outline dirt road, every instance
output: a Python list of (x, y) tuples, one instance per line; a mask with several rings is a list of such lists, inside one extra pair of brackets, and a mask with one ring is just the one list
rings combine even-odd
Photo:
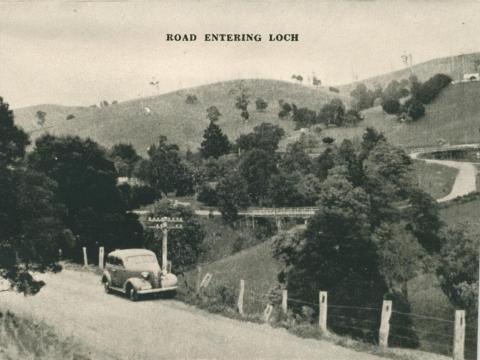
[(476, 181), (477, 169), (473, 163), (467, 162), (444, 160), (427, 159), (417, 157), (422, 153), (413, 153), (409, 155), (414, 159), (419, 159), (428, 163), (433, 163), (455, 168), (459, 170), (451, 191), (448, 195), (444, 197), (437, 200), (437, 202), (443, 202), (452, 200), (458, 197), (463, 196), (476, 191)]
[(36, 317), (42, 319), (67, 336), (72, 335), (93, 349), (99, 349), (92, 354), (94, 359), (253, 359), (304, 359), (341, 360), (345, 359), (370, 360), (381, 358), (369, 354), (356, 352), (325, 341), (302, 339), (288, 333), (282, 329), (274, 329), (268, 326), (238, 321), (207, 313), (174, 300), (149, 300), (133, 302), (119, 296), (105, 294), (97, 276), (91, 273), (65, 270), (59, 274), (42, 276), (48, 285), (36, 296), (28, 297), (8, 292), (0, 293), (0, 304), (16, 312), (32, 314)]

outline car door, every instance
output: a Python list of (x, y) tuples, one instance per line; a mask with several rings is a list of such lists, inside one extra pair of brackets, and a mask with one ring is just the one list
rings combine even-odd
[(121, 281), (122, 275), (122, 266), (120, 265), (123, 265), (121, 261), (122, 260), (117, 257), (113, 256), (110, 260), (110, 274), (111, 278), (112, 286), (120, 288), (123, 287), (123, 282)]

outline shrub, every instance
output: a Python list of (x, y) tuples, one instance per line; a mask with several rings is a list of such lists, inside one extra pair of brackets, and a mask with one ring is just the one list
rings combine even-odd
[(339, 89), (338, 89), (334, 87), (330, 86), (329, 89), (329, 91), (337, 93), (339, 93)]
[(188, 94), (186, 97), (185, 103), (186, 102), (188, 104), (196, 104), (198, 101), (197, 97), (194, 95)]
[(414, 121), (415, 121), (422, 117), (425, 113), (425, 108), (421, 101), (414, 98), (412, 98), (407, 101), (404, 105), (408, 118), (409, 117)]
[(388, 114), (397, 114), (400, 110), (401, 106), (399, 100), (392, 98), (391, 98), (384, 100), (382, 103), (382, 109)]
[(424, 104), (428, 104), (435, 99), (442, 90), (451, 83), (452, 79), (448, 75), (442, 74), (436, 74), (428, 80), (421, 85), (416, 94), (416, 99), (420, 101)]
[(72, 114), (68, 114), (70, 115), (67, 115), (66, 119), (69, 120), (76, 118), (74, 117), (76, 116)]
[(256, 107), (257, 111), (261, 112), (262, 111), (266, 111), (264, 110), (268, 107), (268, 103), (262, 98), (260, 97), (256, 99)]
[(198, 191), (197, 200), (203, 203), (208, 206), (216, 206), (218, 205), (218, 201), (217, 194), (216, 190), (206, 184), (203, 184)]

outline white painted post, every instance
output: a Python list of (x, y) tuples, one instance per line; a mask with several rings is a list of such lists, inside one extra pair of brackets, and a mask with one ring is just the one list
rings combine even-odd
[(200, 286), (202, 278), (201, 279), (202, 271), (201, 266), (197, 266), (197, 273), (196, 290), (197, 294), (198, 294), (200, 290)]
[(204, 277), (200, 284), (200, 288), (204, 288), (208, 287), (209, 284), (212, 278), (212, 274), (207, 272), (207, 273)]
[(168, 260), (167, 258), (168, 244), (167, 246), (168, 238), (168, 232), (167, 223), (162, 223), (163, 227), (162, 246), (162, 271), (166, 272), (167, 270), (167, 264)]
[(390, 324), (389, 322), (391, 317), (392, 311), (392, 301), (390, 300), (384, 300), (383, 302), (381, 318), (381, 322), (379, 332), (379, 345), (382, 347), (388, 347), (388, 340), (389, 334)]
[(327, 330), (327, 312), (328, 296), (327, 292), (323, 291), (319, 291), (319, 326), (322, 331), (326, 332)]
[(239, 313), (242, 315), (244, 314), (243, 309), (244, 288), (244, 279), (240, 280), (240, 288), (238, 300), (237, 304)]
[(99, 267), (102, 271), (104, 268), (104, 247), (99, 247), (99, 260), (98, 258), (99, 263)]
[(84, 265), (85, 267), (88, 266), (88, 261), (86, 247), (84, 247), (82, 248), (83, 252)]
[(465, 334), (465, 310), (456, 310), (455, 313), (454, 337), (453, 360), (464, 360), (464, 356)]
[(282, 293), (282, 301), (281, 306), (284, 313), (286, 314), (288, 310), (288, 301), (287, 303), (288, 297), (288, 290), (283, 290)]
[(271, 304), (267, 304), (267, 305), (264, 311), (264, 320), (267, 324), (268, 323), (273, 310), (273, 306)]

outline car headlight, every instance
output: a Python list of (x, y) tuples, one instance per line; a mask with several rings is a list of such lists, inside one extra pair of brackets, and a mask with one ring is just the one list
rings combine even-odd
[(142, 272), (141, 275), (144, 279), (148, 279), (149, 275), (149, 272)]

